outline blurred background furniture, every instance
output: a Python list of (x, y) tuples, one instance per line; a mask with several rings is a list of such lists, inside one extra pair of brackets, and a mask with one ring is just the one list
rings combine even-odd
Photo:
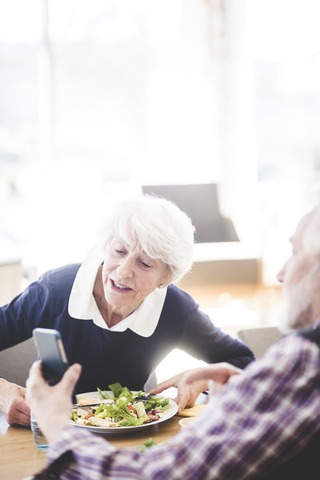
[(214, 183), (206, 184), (166, 185), (150, 185), (142, 187), (143, 193), (154, 193), (174, 202), (180, 209), (188, 214), (196, 228), (195, 239), (194, 264), (191, 272), (185, 276), (179, 285), (183, 289), (193, 286), (235, 283), (258, 283), (261, 279), (261, 256), (258, 248), (242, 242), (231, 219), (223, 216), (220, 211), (218, 191), (218, 185)]
[(14, 258), (0, 258), (0, 306), (4, 305), (11, 301), (13, 298), (21, 292), (21, 288), (22, 268), (20, 259)]
[(26, 379), (28, 378), (29, 371), (32, 364), (37, 358), (37, 351), (32, 337), (24, 342), (0, 352), (0, 375), (7, 380), (18, 385), (25, 386)]
[(254, 354), (256, 359), (261, 358), (268, 348), (274, 343), (281, 338), (282, 334), (277, 326), (259, 326), (254, 328), (244, 328), (237, 331), (237, 335), (238, 339), (244, 342), (250, 347)]
[(228, 242), (239, 241), (235, 228), (231, 219), (223, 217), (220, 211), (218, 195), (218, 185), (213, 183), (206, 184), (168, 185), (160, 185), (142, 186), (143, 193), (153, 193), (163, 197), (175, 203), (180, 209), (188, 214), (196, 228), (195, 239), (195, 243)]

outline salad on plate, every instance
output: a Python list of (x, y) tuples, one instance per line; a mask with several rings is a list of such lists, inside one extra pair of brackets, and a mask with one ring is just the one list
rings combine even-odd
[(143, 391), (133, 392), (126, 387), (122, 387), (120, 383), (109, 385), (110, 391), (110, 395), (107, 391), (97, 390), (99, 396), (87, 398), (79, 398), (78, 403), (79, 407), (72, 409), (72, 420), (78, 425), (85, 426), (111, 428), (124, 427), (138, 427), (161, 419), (166, 416), (166, 412), (170, 407), (170, 399), (160, 396), (152, 396), (148, 393)]

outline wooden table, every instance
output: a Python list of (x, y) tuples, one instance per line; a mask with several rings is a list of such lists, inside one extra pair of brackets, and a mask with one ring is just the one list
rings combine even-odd
[[(39, 472), (45, 465), (46, 452), (41, 451), (34, 445), (32, 432), (30, 428), (8, 425), (2, 412), (0, 410), (0, 479), (7, 480), (21, 480), (25, 477)], [(180, 430), (179, 421), (182, 417), (175, 416), (170, 419), (159, 424), (149, 426), (135, 432), (130, 433), (101, 435), (104, 438), (111, 442), (110, 443), (119, 448), (123, 447), (141, 445), (147, 440), (151, 438), (158, 443), (168, 440)]]

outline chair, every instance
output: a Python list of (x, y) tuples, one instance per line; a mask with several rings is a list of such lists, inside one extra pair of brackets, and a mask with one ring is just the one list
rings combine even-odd
[(0, 375), (11, 383), (15, 383), (21, 386), (25, 386), (26, 380), (28, 377), (30, 368), (32, 364), (37, 358), (37, 353), (33, 338), (31, 338), (19, 344), (0, 352)]
[(142, 190), (144, 194), (148, 194), (153, 193), (161, 196), (173, 202), (183, 211), (187, 213), (192, 220), (196, 228), (195, 237), (196, 243), (220, 242), (240, 242), (234, 226), (232, 220), (223, 216), (220, 211), (218, 192), (218, 184), (210, 184), (169, 185), (155, 185), (143, 186)]
[(242, 283), (259, 283), (261, 279), (261, 258), (260, 245), (249, 243), (240, 239), (232, 220), (224, 216), (219, 203), (219, 185), (212, 183), (207, 184), (167, 185), (142, 185), (142, 193), (147, 194), (155, 193), (173, 202), (192, 219), (195, 228), (194, 263), (191, 271), (178, 283), (181, 288), (187, 290), (196, 286), (200, 286)]
[(281, 338), (282, 334), (277, 326), (259, 326), (261, 327), (249, 328), (245, 328), (241, 329), (236, 332), (238, 339), (247, 344), (254, 354), (256, 359), (262, 357), (266, 350), (274, 343)]

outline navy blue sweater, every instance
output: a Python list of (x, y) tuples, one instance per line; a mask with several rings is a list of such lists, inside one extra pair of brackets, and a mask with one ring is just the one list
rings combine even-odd
[(97, 387), (108, 390), (108, 385), (118, 382), (132, 390), (142, 389), (150, 374), (158, 365), (174, 348), (178, 348), (197, 358), (209, 363), (225, 361), (243, 369), (254, 358), (250, 349), (244, 344), (224, 333), (212, 323), (208, 316), (198, 309), (198, 305), (194, 301), (187, 293), (172, 285), (168, 287), (166, 298), (158, 324), (153, 334), (146, 338), (138, 335), (129, 329), (122, 332), (113, 332), (95, 325), (92, 320), (81, 320), (72, 318), (68, 312), (68, 303), (71, 290), (80, 264), (74, 264), (47, 272), (10, 303), (0, 309), (0, 351), (17, 344), (31, 337), (33, 329), (37, 327), (57, 329), (61, 334), (70, 365), (76, 362), (82, 364), (82, 373), (76, 388), (77, 393), (95, 391)]

